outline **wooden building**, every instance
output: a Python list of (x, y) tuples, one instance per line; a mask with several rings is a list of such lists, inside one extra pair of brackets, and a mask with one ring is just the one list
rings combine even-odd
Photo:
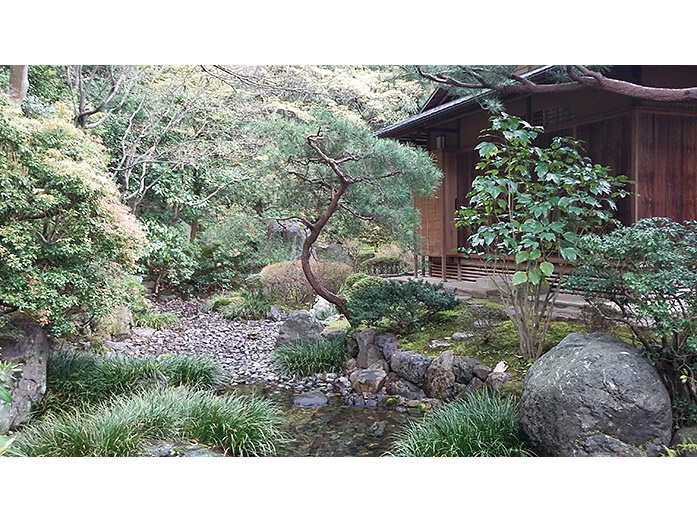
[[(541, 94), (504, 98), (506, 111), (545, 128), (544, 142), (554, 135), (572, 136), (584, 141), (587, 155), (596, 163), (610, 167), (613, 174), (623, 174), (637, 183), (631, 189), (639, 195), (619, 201), (618, 218), (627, 225), (645, 217), (665, 216), (677, 221), (697, 219), (697, 103), (663, 103), (640, 101), (627, 97), (595, 90), (585, 90), (571, 93)], [(421, 213), (421, 233), (431, 276), (453, 278), (460, 280), (481, 277), (481, 262), (458, 253), (455, 249), (466, 245), (467, 233), (453, 225), (455, 210), (466, 204), (466, 196), (477, 173), (475, 166), (479, 156), (475, 150), (481, 131), (489, 127), (489, 113), (481, 108), (478, 96), (454, 98), (442, 89), (436, 89), (418, 114), (378, 131), (377, 136), (394, 138), (421, 146), (432, 152), (444, 174), (441, 185), (434, 198), (417, 198), (414, 203)], [(697, 86), (697, 66), (613, 66), (607, 76), (647, 86), (676, 88)], [(538, 80), (543, 79), (553, 66), (533, 68), (527, 75)]]

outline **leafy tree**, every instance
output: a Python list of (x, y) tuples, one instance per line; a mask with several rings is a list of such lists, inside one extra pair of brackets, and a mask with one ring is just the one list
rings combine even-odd
[[(697, 222), (676, 223), (666, 218), (646, 218), (629, 227), (620, 227), (605, 236), (587, 235), (582, 238), (579, 245), (581, 263), (564, 282), (565, 287), (581, 292), (592, 307), (604, 318), (625, 324), (642, 344), (647, 355), (655, 364), (674, 401), (685, 400), (697, 405)], [(605, 306), (609, 301), (614, 307)]]
[(349, 120), (324, 108), (305, 115), (270, 119), (262, 136), (275, 143), (264, 150), (265, 162), (261, 165), (273, 178), (274, 193), (288, 215), (274, 217), (279, 220), (297, 220), (309, 229), (309, 234), (303, 244), (301, 259), (304, 273), (316, 293), (334, 304), (348, 318), (346, 299), (327, 290), (313, 273), (310, 263), (312, 247), (331, 219), (337, 227), (354, 231), (361, 228), (364, 222), (376, 222), (388, 230), (413, 230), (417, 216), (412, 203), (413, 194), (430, 194), (435, 189), (440, 173), (427, 153), (391, 140), (376, 139), (362, 122)]
[(132, 214), (121, 204), (117, 188), (107, 171), (104, 148), (67, 122), (65, 109), (53, 118), (27, 119), (0, 98), (0, 312), (20, 311), (31, 315), (57, 335), (74, 332), (73, 318), (77, 312), (96, 319), (122, 300), (124, 276), (133, 269), (144, 239), (141, 231)]
[(541, 356), (554, 305), (561, 287), (552, 284), (553, 271), (562, 273), (579, 259), (578, 241), (580, 235), (616, 222), (611, 213), (617, 208), (614, 200), (629, 194), (621, 186), (628, 181), (624, 176), (611, 177), (608, 169), (594, 164), (582, 155), (580, 142), (567, 137), (555, 137), (548, 148), (535, 146), (534, 141), (544, 130), (540, 127), (534, 127), (517, 117), (503, 113), (491, 117), (492, 127), (477, 147), (481, 160), (476, 167), (482, 172), (473, 182), (468, 205), (457, 212), (456, 226), (469, 228), (472, 232), (467, 252), (484, 256), (490, 263), (490, 268), (495, 274), (512, 262), (517, 270), (511, 279), (491, 274), (504, 302), (516, 312), (510, 317), (519, 332), (521, 354), (528, 359)]

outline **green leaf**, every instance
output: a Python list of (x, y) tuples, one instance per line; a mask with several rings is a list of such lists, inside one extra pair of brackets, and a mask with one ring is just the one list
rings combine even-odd
[(530, 270), (528, 274), (529, 280), (533, 285), (538, 285), (540, 282), (542, 277), (542, 273), (540, 269), (534, 268)]
[(527, 261), (529, 258), (529, 253), (526, 251), (521, 251), (516, 254), (515, 261), (516, 264), (520, 264)]
[(17, 436), (11, 436), (13, 437), (2, 435), (0, 435), (0, 455), (4, 453), (9, 447), (12, 443), (16, 437)]
[(537, 259), (540, 258), (541, 254), (541, 252), (539, 249), (535, 248), (536, 249), (533, 249), (529, 256), (529, 258), (532, 262), (533, 261)]
[(5, 402), (10, 403), (12, 402), (12, 398), (8, 390), (1, 386), (0, 387), (0, 400), (4, 401)]
[(517, 271), (514, 275), (512, 279), (512, 284), (515, 285), (519, 285), (528, 281), (528, 275), (526, 272), (522, 271)]
[(547, 261), (545, 261), (540, 264), (540, 269), (547, 277), (551, 276), (554, 270), (554, 265)]
[(481, 157), (487, 157), (497, 152), (497, 147), (494, 143), (488, 142), (482, 142), (475, 148), (479, 150)]

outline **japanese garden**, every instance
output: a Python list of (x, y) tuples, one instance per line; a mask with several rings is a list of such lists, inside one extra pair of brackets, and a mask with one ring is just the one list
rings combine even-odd
[(0, 65), (0, 461), (20, 457), (680, 457), (697, 456), (697, 154), (697, 66), (464, 66)]

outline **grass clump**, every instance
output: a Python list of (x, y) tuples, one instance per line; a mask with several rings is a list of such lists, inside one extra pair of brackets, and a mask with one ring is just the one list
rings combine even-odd
[(229, 293), (217, 294), (213, 296), (205, 302), (204, 306), (204, 310), (209, 311), (219, 312), (222, 308), (236, 301), (242, 300), (242, 298), (238, 292), (233, 293)]
[(170, 327), (178, 323), (178, 318), (174, 313), (168, 312), (163, 313), (152, 311), (138, 311), (133, 314), (133, 322), (136, 327), (145, 327), (159, 330)]
[(255, 292), (241, 291), (237, 299), (232, 300), (228, 303), (219, 307), (217, 311), (220, 316), (226, 319), (255, 320), (264, 320), (270, 308), (270, 303), (261, 292)]
[(177, 386), (185, 386), (196, 389), (214, 389), (222, 383), (222, 373), (217, 364), (209, 359), (201, 357), (183, 357), (177, 356), (156, 358), (151, 356), (131, 357), (116, 355), (101, 356), (96, 354), (67, 351), (58, 351), (50, 357), (47, 364), (47, 394), (40, 406), (41, 414), (53, 410), (64, 410), (108, 401), (116, 396), (154, 388), (164, 385)]
[(321, 372), (336, 372), (340, 371), (348, 356), (346, 339), (343, 335), (327, 340), (297, 342), (279, 347), (272, 354), (272, 359), (274, 363), (284, 374), (292, 376), (306, 376)]
[(397, 437), (388, 455), (412, 457), (499, 457), (528, 456), (532, 454), (519, 430), (517, 405), (512, 398), (488, 392), (484, 390), (469, 394), (427, 414), (423, 420), (413, 422)]
[(281, 410), (267, 400), (255, 397), (216, 396), (207, 391), (197, 391), (179, 387), (143, 391), (136, 395), (116, 398), (111, 404), (101, 406), (94, 410), (48, 414), (41, 422), (27, 426), (16, 439), (8, 454), (17, 456), (92, 457), (116, 457), (136, 455), (150, 439), (192, 438), (209, 445), (217, 447), (227, 454), (245, 456), (267, 456), (276, 454), (275, 442), (283, 439)]

